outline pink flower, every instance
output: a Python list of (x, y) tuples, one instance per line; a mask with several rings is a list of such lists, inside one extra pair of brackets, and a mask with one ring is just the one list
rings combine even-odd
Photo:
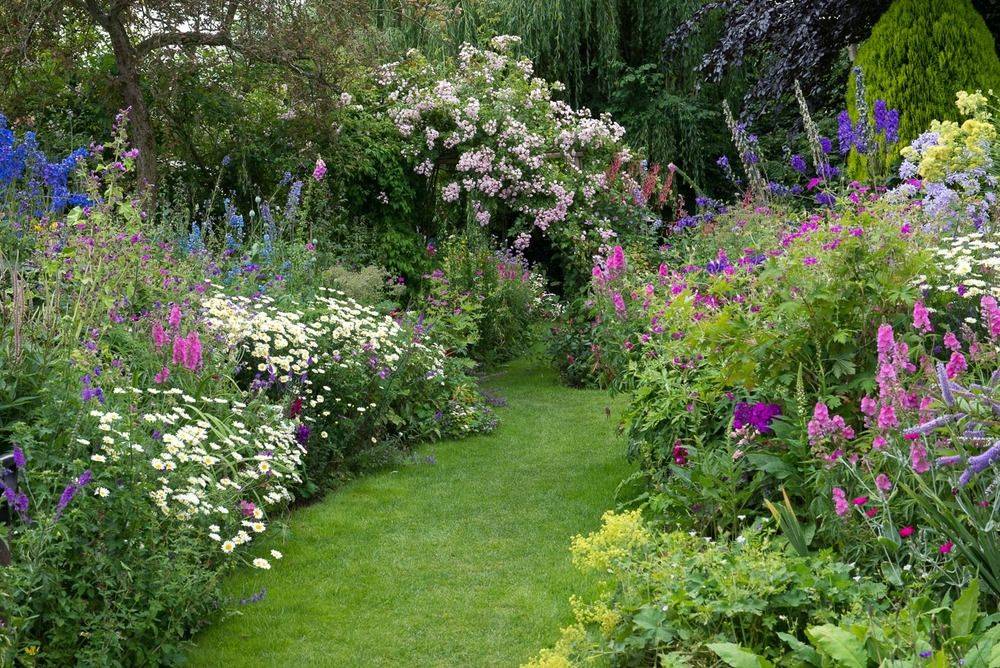
[(832, 489), (832, 497), (834, 502), (836, 515), (843, 517), (849, 512), (849, 506), (846, 497), (845, 491), (842, 488), (836, 487)]
[(874, 518), (878, 512), (878, 508), (876, 507), (870, 507), (865, 511), (865, 515), (869, 518)]
[(914, 304), (913, 311), (913, 327), (919, 331), (926, 332), (931, 332), (933, 328), (930, 322), (929, 313), (922, 301), (918, 301)]
[(922, 440), (911, 441), (910, 450), (911, 467), (917, 474), (921, 474), (925, 473), (931, 468), (927, 456), (926, 449)]
[(948, 331), (943, 338), (943, 344), (950, 350), (954, 352), (959, 352), (961, 349), (961, 345), (954, 333)]
[(183, 363), (186, 368), (193, 371), (198, 369), (202, 364), (202, 348), (198, 332), (196, 330), (192, 330), (187, 337), (186, 348), (184, 352)]
[(1000, 309), (996, 300), (993, 296), (987, 295), (981, 299), (981, 308), (984, 321), (988, 328), (989, 334), (991, 338), (996, 338), (1000, 337)]
[(886, 356), (891, 355), (895, 348), (892, 325), (884, 324), (879, 327), (877, 334), (877, 349), (880, 356)]
[(621, 294), (616, 292), (612, 295), (612, 299), (616, 313), (620, 317), (624, 317), (626, 310), (626, 306), (623, 298)]
[(881, 492), (886, 493), (890, 491), (892, 487), (892, 483), (888, 476), (884, 473), (880, 473), (875, 480), (875, 485)]
[(887, 443), (886, 439), (880, 435), (874, 438), (872, 446), (874, 450), (880, 450), (886, 447)]
[(949, 361), (946, 365), (946, 371), (948, 379), (953, 379), (967, 370), (967, 363), (965, 357), (959, 352), (953, 352)]
[(176, 365), (182, 365), (185, 359), (187, 347), (187, 342), (185, 338), (178, 335), (174, 339), (172, 349), (172, 362)]
[(161, 371), (156, 374), (154, 378), (154, 382), (158, 384), (162, 384), (169, 378), (170, 372), (168, 367), (164, 366)]
[(161, 323), (158, 320), (153, 322), (151, 334), (154, 344), (157, 350), (161, 349), (168, 343), (169, 339)]
[(862, 497), (857, 497), (852, 500), (852, 504), (856, 506), (863, 506), (868, 503), (869, 499), (867, 496), (860, 496)]
[(318, 182), (323, 180), (324, 177), (327, 172), (327, 168), (325, 163), (322, 158), (317, 158), (312, 176), (313, 176), (314, 180)]
[(870, 417), (875, 415), (877, 411), (877, 406), (875, 400), (868, 396), (866, 396), (861, 399), (860, 406), (862, 413)]
[(176, 303), (172, 304), (168, 319), (168, 325), (175, 331), (179, 326), (182, 318), (182, 314), (179, 307)]
[(898, 531), (900, 538), (906, 538), (914, 533), (914, 527), (909, 525), (905, 526)]
[(939, 548), (939, 554), (948, 554), (952, 551), (954, 547), (954, 543), (949, 540), (942, 544)]
[(877, 422), (879, 429), (887, 430), (898, 426), (898, 420), (896, 416), (894, 407), (891, 405), (884, 405), (879, 413), (878, 420)]

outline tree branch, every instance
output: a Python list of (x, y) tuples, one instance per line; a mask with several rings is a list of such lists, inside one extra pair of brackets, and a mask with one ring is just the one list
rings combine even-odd
[(141, 41), (136, 45), (135, 50), (138, 56), (142, 57), (157, 49), (169, 46), (218, 46), (231, 47), (233, 43), (227, 27), (224, 31), (209, 33), (190, 31), (176, 31), (157, 33)]

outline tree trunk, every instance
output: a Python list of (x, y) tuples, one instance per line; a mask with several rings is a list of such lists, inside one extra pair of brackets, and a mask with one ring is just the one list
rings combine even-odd
[(149, 199), (150, 209), (155, 209), (155, 202), (157, 182), (156, 145), (151, 119), (141, 86), (136, 54), (123, 24), (118, 16), (108, 16), (104, 26), (109, 35), (118, 71), (118, 76), (123, 88), (123, 100), (126, 106), (130, 108), (130, 119), (129, 136), (133, 147), (139, 150), (137, 161), (137, 175)]

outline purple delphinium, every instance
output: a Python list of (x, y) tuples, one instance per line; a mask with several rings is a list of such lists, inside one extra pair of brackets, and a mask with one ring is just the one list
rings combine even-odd
[(24, 469), (26, 466), (26, 459), (25, 455), (23, 451), (19, 446), (14, 447), (12, 455), (14, 464), (17, 469)]
[(854, 126), (850, 118), (849, 112), (843, 109), (838, 116), (838, 133), (837, 135), (839, 150), (842, 155), (846, 155), (854, 145), (856, 140)]
[(770, 434), (774, 432), (769, 426), (774, 418), (781, 415), (781, 409), (779, 405), (763, 402), (758, 402), (752, 405), (745, 402), (739, 402), (734, 409), (733, 428), (737, 430), (749, 425), (762, 434)]
[(897, 142), (899, 138), (899, 133), (900, 113), (898, 109), (890, 109), (884, 100), (878, 99), (874, 105), (874, 114), (876, 131), (881, 132), (885, 138), (887, 143), (893, 143)]
[(299, 423), (295, 431), (295, 438), (300, 445), (305, 445), (308, 441), (311, 431), (310, 427), (304, 423)]
[(807, 169), (807, 164), (805, 160), (801, 155), (797, 154), (793, 154), (790, 159), (790, 166), (797, 172), (801, 174), (805, 173)]

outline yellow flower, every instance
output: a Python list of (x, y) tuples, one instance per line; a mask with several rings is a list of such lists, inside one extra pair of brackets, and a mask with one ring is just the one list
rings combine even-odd
[(969, 93), (965, 91), (958, 91), (956, 94), (956, 106), (963, 115), (969, 116), (974, 115), (978, 111), (987, 105), (987, 98), (978, 90), (974, 93)]
[(647, 545), (653, 539), (650, 533), (644, 526), (640, 511), (636, 510), (618, 514), (609, 510), (603, 515), (601, 529), (584, 537), (578, 535), (573, 540), (571, 548), (574, 564), (585, 570), (607, 570), (616, 562), (628, 556), (634, 551)]
[(34, 656), (38, 654), (39, 648), (37, 645), (32, 645), (25, 648), (24, 653), (30, 656)]

